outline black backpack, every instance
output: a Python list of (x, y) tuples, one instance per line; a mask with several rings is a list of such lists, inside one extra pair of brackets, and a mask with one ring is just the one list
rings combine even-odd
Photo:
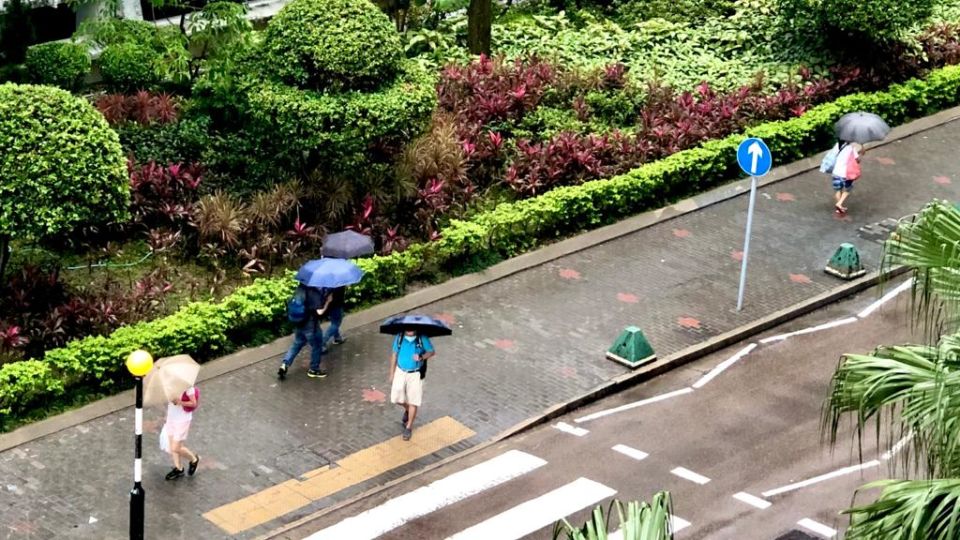
[[(423, 346), (422, 337), (418, 334), (415, 341), (416, 353), (417, 354), (422, 356), (426, 352)], [(419, 371), (421, 380), (425, 379), (427, 371), (427, 360), (421, 359)], [(403, 334), (397, 334), (395, 340), (395, 347), (399, 350), (402, 344)]]

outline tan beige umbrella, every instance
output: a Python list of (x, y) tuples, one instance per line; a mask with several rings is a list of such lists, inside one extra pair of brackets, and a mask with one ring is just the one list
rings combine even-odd
[(144, 405), (162, 405), (168, 403), (181, 396), (184, 391), (195, 384), (201, 366), (188, 355), (178, 355), (159, 359), (143, 380), (144, 394)]

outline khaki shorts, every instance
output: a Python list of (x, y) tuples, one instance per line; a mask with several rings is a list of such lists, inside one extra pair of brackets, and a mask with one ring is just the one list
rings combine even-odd
[(391, 389), (391, 403), (403, 403), (419, 407), (422, 401), (423, 385), (419, 372), (408, 373), (398, 368), (396, 368)]

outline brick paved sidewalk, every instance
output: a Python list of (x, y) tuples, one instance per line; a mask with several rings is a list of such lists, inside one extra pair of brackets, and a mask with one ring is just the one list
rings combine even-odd
[[(260, 499), (250, 523), (264, 519), (265, 496), (283, 512), (285, 497), (302, 497), (295, 510), (237, 533), (237, 538), (250, 538), (486, 440), (505, 429), (626, 371), (602, 355), (625, 325), (641, 326), (661, 357), (824, 292), (840, 283), (821, 271), (835, 247), (846, 240), (856, 243), (868, 268), (876, 269), (882, 247), (864, 227), (914, 212), (932, 197), (958, 199), (960, 168), (955, 153), (960, 146), (960, 123), (954, 122), (872, 151), (864, 160), (864, 174), (849, 201), (849, 217), (834, 217), (830, 181), (816, 170), (763, 188), (758, 196), (745, 308), (739, 314), (735, 309), (739, 263), (745, 220), (746, 197), (736, 197), (421, 308), (454, 324), (455, 336), (434, 340), (440, 354), (431, 364), (420, 425), (449, 426), (423, 435), (400, 459), (393, 455), (400, 426), (398, 410), (387, 402), (387, 353), (390, 341), (372, 324), (349, 332), (347, 344), (333, 348), (324, 361), (331, 374), (323, 380), (305, 378), (305, 352), (283, 384), (275, 379), (278, 357), (207, 381), (188, 445), (204, 456), (198, 475), (173, 483), (162, 480), (170, 465), (156, 447), (161, 411), (147, 412), (144, 483), (147, 495), (147, 538), (217, 538), (229, 536), (202, 514), (279, 484)], [(0, 538), (126, 538), (128, 493), (131, 487), (132, 413), (131, 408), (0, 453)], [(387, 462), (400, 465), (384, 473)], [(445, 441), (452, 425), (457, 435)], [(324, 480), (310, 483), (304, 474)]]

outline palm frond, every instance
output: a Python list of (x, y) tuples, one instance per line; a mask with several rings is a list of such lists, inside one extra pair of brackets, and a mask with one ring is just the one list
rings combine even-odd
[(602, 505), (595, 507), (589, 520), (578, 529), (564, 519), (556, 523), (554, 529), (553, 540), (565, 535), (567, 540), (606, 540), (611, 529), (609, 519), (616, 508), (623, 540), (672, 540), (674, 536), (671, 529), (672, 501), (669, 492), (660, 492), (655, 494), (650, 503), (634, 501), (628, 503), (625, 508), (622, 502), (616, 499), (611, 502), (605, 515)]
[(899, 265), (910, 267), (914, 277), (912, 298), (916, 321), (922, 322), (927, 331), (932, 335), (956, 331), (960, 304), (960, 210), (950, 202), (935, 200), (928, 204), (914, 219), (902, 221), (885, 245), (884, 266), (888, 268)]
[(960, 479), (938, 480), (884, 480), (865, 485), (857, 491), (882, 489), (880, 496), (872, 503), (844, 511), (851, 516), (851, 524), (844, 536), (848, 540), (951, 540), (960, 537)]
[[(856, 415), (858, 437), (863, 437), (865, 424), (872, 420), (876, 421), (878, 438), (886, 416), (892, 425), (899, 425), (899, 437), (908, 432), (914, 433), (911, 442), (914, 457), (924, 456), (924, 472), (932, 477), (960, 476), (960, 368), (960, 336), (947, 336), (936, 346), (899, 346), (878, 348), (872, 355), (848, 355), (843, 358), (832, 379), (830, 393), (824, 411), (824, 429), (832, 443), (836, 442), (842, 418), (848, 414)], [(909, 452), (903, 455), (906, 465)]]

